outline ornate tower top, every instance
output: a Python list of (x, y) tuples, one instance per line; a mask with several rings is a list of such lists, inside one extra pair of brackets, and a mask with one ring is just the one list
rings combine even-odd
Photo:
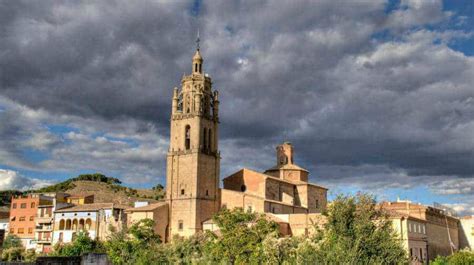
[(196, 51), (192, 59), (193, 65), (193, 69), (192, 73), (195, 74), (202, 74), (202, 67), (203, 59), (200, 53), (200, 46), (199, 29), (198, 32), (196, 42)]

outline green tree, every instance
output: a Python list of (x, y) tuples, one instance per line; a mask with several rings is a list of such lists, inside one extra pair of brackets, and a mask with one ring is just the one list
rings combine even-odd
[(8, 235), (5, 239), (3, 243), (3, 246), (2, 259), (8, 261), (21, 261), (25, 260), (30, 261), (36, 259), (34, 258), (36, 257), (31, 255), (30, 251), (25, 251), (25, 249), (22, 244), (20, 238), (15, 235)]
[(7, 249), (15, 247), (23, 247), (21, 240), (18, 236), (10, 234), (5, 239), (3, 243), (3, 249)]
[[(190, 237), (185, 238), (177, 236), (172, 239), (170, 243), (166, 244), (164, 248), (162, 253), (166, 255), (164, 263), (175, 264), (210, 264), (205, 258), (203, 254), (204, 250), (204, 246), (207, 238), (204, 234), (198, 233)], [(163, 261), (160, 263), (163, 264)]]
[(319, 250), (316, 252), (320, 261), (325, 263), (344, 264), (402, 264), (407, 263), (406, 253), (397, 237), (392, 227), (392, 223), (384, 213), (379, 209), (377, 209), (375, 200), (372, 196), (365, 194), (359, 194), (355, 196), (338, 196), (329, 206), (326, 214), (327, 218), (327, 222), (320, 234), (316, 239), (320, 245)]
[(134, 238), (142, 243), (146, 243), (145, 244), (150, 242), (161, 243), (161, 241), (159, 235), (155, 234), (154, 230), (155, 222), (151, 219), (147, 218), (139, 221), (135, 223), (130, 227), (128, 231)]
[(55, 256), (80, 256), (87, 253), (99, 252), (103, 252), (102, 247), (100, 242), (91, 239), (87, 234), (83, 232), (79, 232), (73, 242), (69, 244), (56, 244), (54, 252), (50, 255)]
[(221, 263), (239, 264), (256, 263), (264, 262), (264, 256), (262, 242), (271, 234), (277, 238), (277, 229), (278, 227), (276, 223), (265, 219), (264, 215), (244, 211), (240, 208), (229, 210), (224, 208), (213, 217), (213, 221), (217, 224), (220, 230), (219, 235), (212, 232), (208, 232), (208, 239), (206, 240), (205, 251), (207, 256), (212, 262)]
[(105, 248), (108, 255), (113, 264), (163, 264), (167, 256), (163, 248), (160, 243), (161, 243), (159, 236), (154, 233), (154, 221), (150, 219), (144, 219), (132, 225), (129, 229), (127, 229), (120, 231), (112, 231), (111, 236), (105, 244)]
[(3, 250), (2, 255), (2, 260), (9, 261), (22, 261), (25, 254), (25, 249), (22, 247), (10, 247), (12, 248), (5, 249)]

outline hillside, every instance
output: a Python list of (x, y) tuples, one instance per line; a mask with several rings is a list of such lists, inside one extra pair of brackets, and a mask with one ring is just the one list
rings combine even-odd
[(74, 187), (63, 191), (70, 194), (79, 195), (94, 195), (94, 202), (110, 202), (129, 205), (138, 200), (144, 200), (153, 202), (162, 198), (165, 193), (161, 190), (133, 189), (122, 186), (118, 184), (110, 184), (101, 182), (89, 181), (74, 181)]
[(158, 185), (152, 189), (135, 189), (123, 186), (121, 184), (120, 180), (96, 173), (97, 174), (90, 174), (80, 175), (74, 178), (69, 179), (59, 183), (36, 190), (23, 192), (12, 190), (4, 191), (0, 191), (0, 206), (10, 204), (10, 199), (12, 195), (18, 195), (26, 193), (30, 193), (63, 192), (75, 195), (94, 195), (94, 202), (112, 202), (121, 204), (132, 205), (134, 201), (140, 200), (144, 200), (153, 202), (162, 199), (164, 196), (164, 190), (162, 186)]

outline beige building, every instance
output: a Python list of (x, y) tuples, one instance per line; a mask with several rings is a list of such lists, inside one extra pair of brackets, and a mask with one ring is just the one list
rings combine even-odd
[(223, 179), (223, 188), (221, 191), (221, 206), (231, 209), (237, 207), (252, 211), (271, 215), (276, 219), (280, 226), (280, 233), (288, 235), (307, 235), (313, 231), (314, 225), (324, 223), (324, 217), (320, 214), (326, 209), (327, 201), (327, 189), (321, 186), (314, 184), (308, 182), (308, 171), (294, 164), (293, 147), (290, 143), (286, 142), (281, 145), (277, 146), (276, 151), (277, 165), (262, 173), (247, 169), (243, 169)]
[(243, 169), (223, 179), (224, 186), (221, 192), (221, 204), (229, 208), (239, 207), (258, 212), (264, 212), (276, 214), (315, 213), (320, 213), (326, 208), (327, 200), (327, 189), (323, 187), (307, 182), (309, 172), (293, 163), (293, 148), (291, 144), (287, 142), (277, 147), (277, 165), (263, 173), (261, 173), (247, 169)]
[(404, 213), (400, 213), (395, 211), (390, 211), (389, 213), (394, 229), (397, 233), (402, 244), (408, 254), (412, 264), (428, 264), (428, 245), (426, 220), (420, 219), (409, 215)]
[(463, 249), (467, 248), (473, 250), (474, 250), (474, 216), (467, 216), (460, 218), (460, 227), (459, 232), (460, 248)]
[[(293, 228), (290, 224), (295, 223), (294, 229), (298, 234), (308, 233), (308, 226), (326, 207), (327, 188), (308, 183), (308, 171), (293, 163), (293, 147), (288, 142), (277, 147), (277, 165), (262, 173), (246, 169), (242, 169), (224, 180), (224, 189), (219, 188), (220, 169), (219, 134), (219, 105), (218, 92), (212, 89), (212, 80), (203, 70), (203, 58), (198, 47), (192, 59), (192, 73), (181, 78), (181, 89), (175, 88), (173, 92), (170, 131), (170, 144), (167, 157), (167, 174), (166, 197), (164, 202), (127, 209), (129, 226), (140, 219), (149, 218), (155, 221), (155, 229), (164, 241), (175, 235), (189, 236), (202, 231), (204, 226), (212, 227), (211, 217), (224, 205), (229, 208), (241, 207), (268, 214), (270, 218), (278, 220), (282, 227), (287, 226), (284, 230), (291, 234)], [(287, 215), (299, 214), (296, 219)], [(272, 214), (282, 214), (282, 219)]]
[(406, 215), (426, 222), (427, 254), (428, 260), (434, 260), (438, 255), (445, 256), (451, 255), (455, 251), (459, 250), (459, 219), (448, 214), (443, 210), (433, 207), (413, 203), (409, 201), (398, 201), (394, 202), (385, 202), (381, 204), (384, 209)]
[(164, 202), (149, 204), (147, 202), (141, 205), (136, 203), (134, 208), (130, 208), (125, 211), (127, 215), (127, 226), (129, 227), (135, 223), (141, 220), (145, 219), (149, 219), (153, 220), (155, 225), (154, 229), (155, 233), (159, 235), (161, 240), (164, 241), (168, 238), (168, 215), (169, 211), (168, 204)]
[[(277, 146), (277, 162), (275, 166), (261, 173), (247, 169), (243, 169), (224, 179), (224, 189), (219, 189), (220, 165), (220, 155), (218, 143), (219, 135), (219, 105), (218, 92), (212, 89), (212, 80), (203, 70), (203, 59), (198, 46), (192, 61), (192, 73), (181, 78), (181, 89), (175, 88), (173, 93), (170, 132), (170, 144), (167, 157), (167, 176), (166, 205), (161, 203), (127, 210), (130, 214), (129, 223), (149, 217), (154, 220), (160, 235), (166, 240), (173, 235), (187, 236), (203, 231), (203, 225), (213, 226), (209, 221), (222, 205), (231, 208), (240, 207), (263, 213), (288, 215), (299, 214), (299, 218), (271, 216), (288, 225), (288, 234), (294, 230), (298, 233), (308, 233), (307, 224), (311, 223), (311, 219), (319, 218), (320, 214), (326, 207), (327, 189), (308, 182), (308, 171), (296, 165), (293, 160), (293, 148), (290, 142)], [(159, 216), (168, 207), (167, 220)], [(163, 227), (167, 227), (167, 232), (163, 232)]]
[(166, 201), (169, 206), (169, 214), (168, 227), (170, 235), (189, 236), (202, 230), (202, 223), (219, 210), (219, 191), (220, 157), (218, 142), (218, 113), (219, 103), (217, 91), (213, 91), (211, 78), (203, 70), (203, 60), (198, 47), (192, 60), (192, 74), (182, 77), (180, 89), (175, 88), (173, 93), (170, 132), (170, 144), (167, 159), (167, 172)]
[(35, 235), (36, 245), (36, 252), (41, 253), (50, 253), (52, 250), (52, 241), (54, 218), (54, 211), (63, 207), (67, 207), (66, 198), (70, 195), (65, 193), (46, 193), (42, 195), (52, 198), (51, 203), (47, 203), (39, 204), (37, 210), (35, 221), (36, 221)]

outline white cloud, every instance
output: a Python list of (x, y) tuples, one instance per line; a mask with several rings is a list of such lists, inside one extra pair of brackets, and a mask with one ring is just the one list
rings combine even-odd
[(47, 180), (32, 178), (21, 176), (18, 172), (10, 170), (0, 169), (0, 190), (7, 190), (11, 189), (20, 190), (25, 190), (38, 189), (48, 185), (52, 185), (52, 182)]

